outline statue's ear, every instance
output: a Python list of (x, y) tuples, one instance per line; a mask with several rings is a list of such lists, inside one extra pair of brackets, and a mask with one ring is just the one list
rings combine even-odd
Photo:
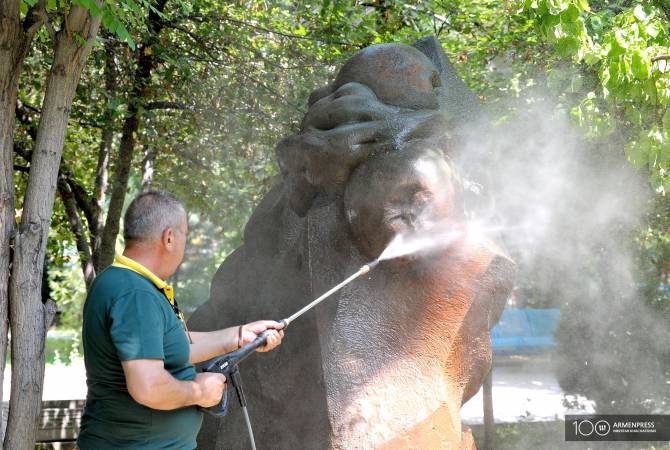
[(427, 36), (415, 42), (413, 46), (426, 55), (433, 63), (436, 67), (444, 85), (446, 86), (446, 79), (447, 71), (455, 72), (449, 60), (435, 36)]
[(437, 68), (441, 84), (439, 92), (441, 108), (447, 115), (454, 128), (474, 122), (481, 118), (483, 112), (479, 99), (468, 87), (458, 75), (439, 42), (435, 36), (427, 36), (415, 42), (413, 46), (426, 55)]

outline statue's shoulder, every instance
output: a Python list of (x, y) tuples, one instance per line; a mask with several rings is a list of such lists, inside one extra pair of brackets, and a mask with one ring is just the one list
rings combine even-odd
[(475, 301), (481, 304), (487, 304), (489, 329), (493, 327), (497, 322), (504, 307), (512, 293), (517, 269), (517, 265), (505, 250), (490, 239), (483, 238), (477, 244), (476, 257), (486, 261), (481, 270), (477, 278), (477, 291)]

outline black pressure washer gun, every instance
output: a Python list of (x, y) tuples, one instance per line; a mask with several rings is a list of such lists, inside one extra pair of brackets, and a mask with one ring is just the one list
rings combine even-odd
[[(226, 354), (213, 360), (208, 366), (203, 369), (204, 372), (220, 373), (225, 376), (227, 381), (231, 383), (235, 389), (241, 406), (246, 409), (246, 399), (243, 392), (238, 364), (256, 351), (256, 349), (265, 345), (267, 340), (268, 330), (262, 333), (252, 342), (232, 352)], [(219, 405), (208, 408), (203, 408), (204, 411), (211, 415), (218, 417), (223, 417), (227, 414), (229, 403), (226, 389)], [(279, 322), (284, 324), (284, 329), (288, 326), (285, 319)]]
[[(250, 437), (252, 450), (255, 450), (255, 443), (247, 408), (246, 398), (244, 394), (238, 364), (248, 357), (260, 347), (265, 345), (269, 331), (267, 330), (262, 333), (252, 342), (234, 351), (217, 358), (204, 368), (205, 372), (222, 373), (234, 387), (243, 411)], [(379, 259), (362, 266), (358, 271), (289, 317), (279, 321), (285, 330), (291, 322), (352, 281), (359, 276), (367, 273), (379, 264)], [(209, 414), (220, 418), (227, 414), (229, 403), (227, 389), (223, 396), (221, 403), (212, 407), (202, 409)]]

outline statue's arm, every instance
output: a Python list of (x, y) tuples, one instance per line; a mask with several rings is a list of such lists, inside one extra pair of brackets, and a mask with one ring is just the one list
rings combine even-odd
[(341, 192), (346, 184), (352, 171), (372, 154), (387, 152), (412, 139), (438, 138), (444, 129), (445, 117), (439, 110), (410, 110), (382, 103), (368, 87), (357, 83), (348, 83), (333, 92), (314, 101), (304, 119), (299, 133), (283, 139), (276, 148), (279, 165), (290, 187), (289, 197), (292, 208), (300, 215), (305, 215), (315, 194), (320, 192), (331, 193)]

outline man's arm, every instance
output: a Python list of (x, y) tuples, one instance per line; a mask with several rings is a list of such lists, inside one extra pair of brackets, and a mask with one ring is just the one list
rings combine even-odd
[(279, 345), (283, 337), (282, 325), (274, 321), (257, 321), (242, 326), (241, 334), (238, 326), (210, 332), (190, 332), (192, 342), (190, 349), (189, 361), (194, 364), (202, 362), (223, 354), (228, 353), (252, 342), (260, 334), (267, 329), (271, 330), (268, 336), (266, 345), (256, 350), (262, 352), (269, 351)]
[(175, 378), (164, 368), (164, 361), (159, 359), (139, 359), (135, 360), (122, 361), (122, 365), (125, 375), (127, 387), (130, 394), (135, 401), (150, 408), (160, 410), (171, 410), (187, 406), (196, 405), (207, 407), (216, 405), (222, 398), (225, 381), (224, 375), (213, 373), (199, 373), (193, 381), (182, 381)]
[(208, 332), (189, 332), (192, 341), (190, 348), (189, 361), (194, 364), (202, 362), (217, 356), (238, 349), (237, 345), (238, 327), (232, 327), (224, 329)]

